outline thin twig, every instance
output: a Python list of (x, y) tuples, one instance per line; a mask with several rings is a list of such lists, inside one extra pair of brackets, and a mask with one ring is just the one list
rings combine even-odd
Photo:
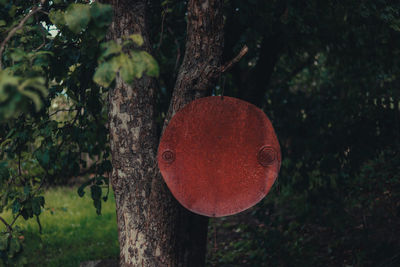
[(21, 214), (22, 213), (18, 213), (16, 217), (15, 217), (10, 225), (11, 228), (17, 220), (18, 218)]
[[(177, 48), (177, 55), (174, 69), (174, 73), (176, 71), (180, 60), (181, 55), (180, 46), (178, 41), (177, 38), (174, 38), (174, 42)], [(171, 35), (175, 35), (174, 34), (171, 28), (169, 27), (168, 26), (168, 30)]]
[(36, 52), (41, 49), (41, 48), (45, 46), (46, 42), (46, 31), (45, 33), (43, 28), (41, 28), (42, 32), (43, 32), (42, 37), (42, 42), (43, 40), (42, 44), (41, 44), (35, 49), (32, 51)]
[(4, 222), (3, 223), (7, 228), (9, 232), (12, 232), (12, 226), (6, 222), (6, 220), (0, 216), (0, 221)]
[(39, 233), (42, 234), (42, 227), (39, 216), (37, 215), (36, 214), (36, 218), (39, 228)]
[(40, 13), (42, 13), (46, 15), (50, 15), (48, 14), (50, 13), (43, 10), (40, 10)]
[(160, 48), (162, 43), (163, 35), (164, 28), (164, 24), (166, 13), (167, 8), (168, 10), (168, 5), (166, 10), (164, 7), (164, 9), (162, 13), (161, 29), (159, 42), (157, 50), (157, 52)]
[(36, 52), (42, 48), (46, 43), (44, 42), (35, 49), (32, 51)]
[(41, 10), (43, 8), (40, 6), (38, 7), (36, 6), (31, 9), (31, 10), (20, 22), (20, 23), (9, 32), (7, 36), (0, 45), (0, 69), (2, 69), (2, 55), (5, 48), (6, 43), (10, 40), (17, 31), (21, 29), (29, 18), (37, 12)]
[[(44, 30), (44, 27), (40, 27), (40, 29), (42, 33), (42, 40), (43, 40), (42, 44), (37, 47), (37, 48), (33, 50), (35, 52), (39, 50), (43, 47), (45, 46), (46, 42), (46, 36), (48, 33), (48, 32)], [(49, 16), (49, 13), (43, 10), (38, 10), (38, 12), (42, 13), (48, 16)], [(43, 0), (42, 3), (43, 5), (45, 1)], [(38, 22), (37, 20), (36, 22)]]
[(241, 50), (237, 56), (230, 61), (225, 64), (222, 66), (220, 71), (223, 73), (227, 71), (231, 68), (233, 67), (233, 65), (240, 61), (243, 56), (248, 52), (248, 48), (246, 44)]
[(76, 111), (79, 109), (77, 108), (72, 108), (70, 109), (59, 109), (54, 112), (50, 114), (49, 113), (49, 117), (51, 117), (58, 113), (59, 112), (67, 112)]

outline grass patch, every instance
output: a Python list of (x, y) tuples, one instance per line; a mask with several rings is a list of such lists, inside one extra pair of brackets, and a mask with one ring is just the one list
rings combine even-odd
[[(90, 196), (90, 192), (82, 198), (78, 196), (76, 188), (60, 187), (48, 190), (44, 195), (46, 200), (45, 209), (40, 217), (42, 228), (42, 234), (39, 234), (39, 228), (35, 219), (26, 221), (22, 218), (18, 219), (17, 224), (23, 229), (24, 237), (24, 254), (29, 266), (79, 266), (80, 262), (89, 260), (118, 258), (119, 254), (119, 249), (114, 197), (111, 193), (107, 202), (103, 202), (102, 213), (101, 217), (97, 215)], [(1, 215), (9, 220), (13, 217), (9, 211)], [(0, 231), (5, 228), (1, 225)]]

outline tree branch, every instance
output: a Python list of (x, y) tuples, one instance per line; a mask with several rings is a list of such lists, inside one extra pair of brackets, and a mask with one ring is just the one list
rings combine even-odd
[(3, 222), (4, 226), (5, 225), (9, 232), (13, 232), (11, 231), (13, 230), (11, 225), (7, 223), (5, 219), (0, 216), (0, 221)]
[[(183, 60), (178, 72), (170, 105), (164, 123), (164, 129), (173, 115), (189, 102), (201, 97), (207, 96), (215, 85), (216, 79), (221, 73), (221, 63), (224, 37), (223, 0), (209, 0), (203, 1), (189, 0), (187, 10), (187, 36)], [(156, 227), (160, 224), (171, 225), (173, 236), (170, 237), (173, 242), (167, 246), (162, 244), (167, 251), (171, 251), (171, 244), (175, 253), (178, 252), (176, 260), (166, 262), (162, 265), (205, 266), (205, 254), (206, 250), (208, 217), (196, 215), (185, 209), (176, 202), (164, 183), (159, 172), (151, 181), (149, 203), (147, 214), (152, 214), (149, 219), (151, 228), (151, 222), (156, 222)], [(160, 201), (169, 205), (159, 208)], [(165, 207), (168, 211), (168, 216), (164, 212)], [(182, 248), (181, 244), (186, 244)]]
[(166, 13), (166, 9), (168, 9), (168, 4), (166, 8), (163, 8), (162, 15), (161, 26), (160, 35), (157, 51), (159, 51), (162, 43), (164, 28), (164, 24), (165, 18), (167, 11)]
[(237, 56), (230, 61), (226, 63), (226, 64), (221, 67), (221, 73), (227, 72), (230, 69), (238, 62), (239, 62), (244, 55), (247, 54), (248, 50), (248, 48), (246, 44), (241, 50)]
[(223, 0), (209, 0), (204, 2), (193, 0), (188, 2), (187, 17), (187, 39), (183, 61), (179, 69), (178, 75), (169, 109), (164, 124), (164, 129), (175, 112), (194, 99), (206, 96), (214, 84), (217, 78), (221, 73), (221, 61), (223, 49), (224, 35), (223, 4)]
[(38, 224), (39, 228), (39, 233), (42, 234), (42, 227), (39, 216), (37, 214), (36, 216), (36, 220)]
[(10, 225), (11, 228), (17, 220), (18, 218), (21, 214), (22, 213), (18, 213), (16, 217), (15, 217)]
[(60, 112), (66, 112), (77, 111), (80, 109), (76, 107), (75, 108), (67, 109), (59, 109), (50, 114), (49, 113), (49, 117), (51, 117), (55, 115)]
[(12, 38), (17, 31), (21, 29), (29, 18), (42, 9), (42, 7), (40, 6), (36, 6), (31, 9), (31, 10), (20, 22), (20, 23), (9, 32), (7, 36), (0, 45), (0, 69), (2, 69), (2, 55), (5, 48), (6, 43)]
[[(224, 37), (223, 0), (209, 0), (205, 1), (189, 0), (187, 10), (187, 37), (184, 56), (182, 63), (179, 69), (173, 93), (168, 112), (164, 122), (164, 129), (173, 115), (188, 103), (196, 99), (207, 96), (215, 84), (217, 78), (221, 73), (221, 62), (223, 50)], [(178, 216), (179, 222), (174, 221), (175, 226), (175, 238), (185, 244), (189, 244), (183, 253), (187, 259), (182, 265), (185, 266), (204, 266), (206, 247), (208, 218), (194, 214), (179, 206), (172, 206)], [(165, 186), (159, 174), (158, 178), (153, 179), (151, 189), (151, 199), (161, 192)], [(163, 201), (171, 201), (172, 195), (168, 193), (164, 196)]]

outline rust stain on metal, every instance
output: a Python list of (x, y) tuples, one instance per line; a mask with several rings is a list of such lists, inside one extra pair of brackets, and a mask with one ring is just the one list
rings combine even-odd
[(230, 215), (240, 212), (258, 203), (269, 191), (278, 175), (281, 162), (281, 155), (278, 141), (271, 123), (262, 110), (247, 102), (235, 98), (214, 96), (199, 99), (190, 103), (183, 108), (172, 118), (163, 135), (158, 150), (158, 165), (165, 181), (175, 198), (185, 207), (193, 212), (206, 216), (215, 217)]

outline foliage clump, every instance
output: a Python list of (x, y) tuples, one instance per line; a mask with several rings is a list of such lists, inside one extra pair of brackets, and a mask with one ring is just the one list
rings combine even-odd
[(18, 217), (22, 217), (26, 220), (34, 218), (40, 226), (40, 215), (46, 205), (42, 190), (47, 186), (65, 183), (74, 177), (92, 176), (78, 190), (79, 195), (83, 196), (85, 188), (89, 186), (96, 212), (100, 215), (102, 202), (108, 199), (109, 183), (108, 176), (111, 170), (108, 139), (106, 94), (119, 72), (124, 82), (131, 83), (145, 74), (152, 76), (158, 75), (158, 64), (149, 53), (141, 49), (143, 40), (139, 34), (127, 36), (122, 44), (113, 41), (106, 41), (106, 35), (113, 16), (112, 6), (89, 1), (7, 1), (1, 0), (0, 6), (0, 88), (0, 212), (11, 210), (14, 218), (10, 221), (0, 217), (0, 264), (23, 264), (23, 257), (18, 257), (23, 250), (20, 229), (15, 225)]

